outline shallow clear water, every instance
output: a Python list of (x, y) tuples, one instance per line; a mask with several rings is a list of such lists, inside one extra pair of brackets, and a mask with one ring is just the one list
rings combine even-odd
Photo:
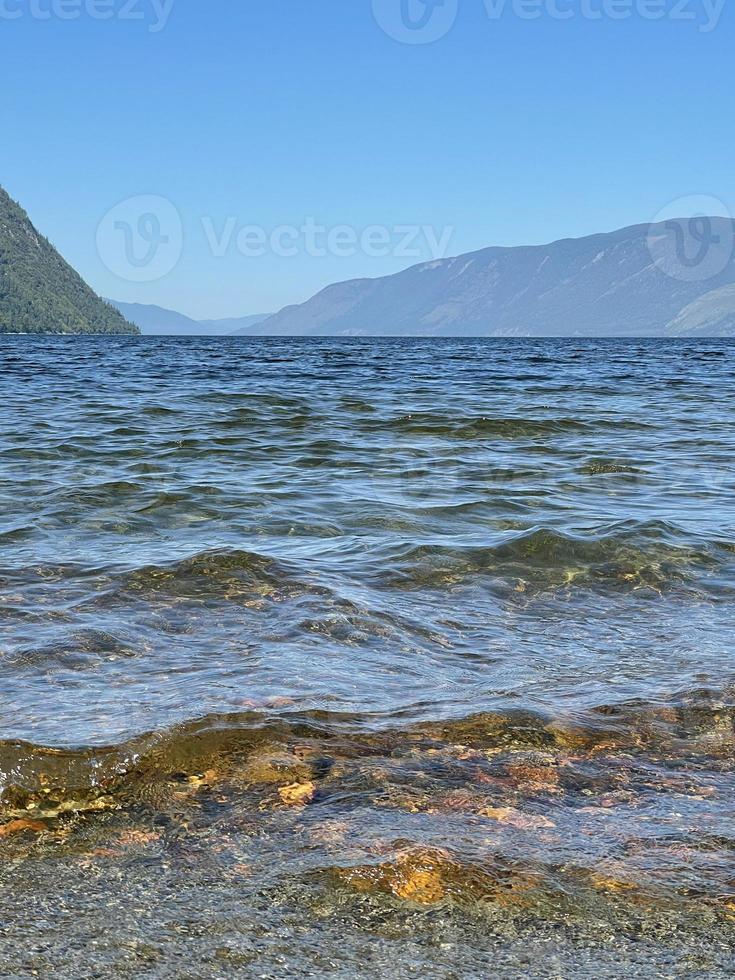
[[(558, 944), (556, 971), (605, 970), (605, 944), (632, 944), (656, 976), (669, 961), (711, 975), (727, 969), (735, 906), (733, 594), (735, 590), (735, 345), (729, 342), (421, 340), (58, 339), (18, 337), (0, 344), (0, 383), (5, 423), (0, 439), (0, 843), (15, 862), (3, 876), (11, 908), (19, 890), (45, 909), (41, 930), (9, 917), (8, 968), (29, 970), (28, 935), (41, 935), (40, 972), (70, 969), (54, 907), (80, 944), (100, 905), (146, 906), (145, 922), (120, 920), (83, 971), (181, 976), (181, 960), (202, 960), (201, 975), (257, 975), (348, 974), (373, 949), (375, 975), (487, 975), (488, 962), (545, 976), (539, 961), (523, 967), (524, 950)], [(255, 909), (266, 894), (262, 936), (233, 923), (232, 906)], [(161, 912), (161, 882), (177, 895), (169, 917)], [(147, 965), (128, 951), (150, 946)], [(176, 931), (195, 919), (203, 932)]]

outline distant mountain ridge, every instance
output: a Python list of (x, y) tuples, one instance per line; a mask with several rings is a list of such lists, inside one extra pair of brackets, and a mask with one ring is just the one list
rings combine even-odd
[(259, 314), (242, 317), (199, 321), (178, 312), (155, 305), (131, 303), (107, 300), (145, 335), (195, 336), (249, 335), (255, 332), (257, 325), (267, 319), (270, 314)]
[(204, 326), (215, 328), (219, 331), (224, 331), (227, 335), (238, 336), (253, 336), (260, 335), (260, 325), (266, 321), (272, 314), (255, 314), (242, 317), (210, 321), (201, 321)]
[(692, 231), (691, 219), (635, 227), (537, 246), (491, 247), (452, 258), (422, 263), (393, 275), (375, 279), (356, 279), (330, 285), (302, 304), (287, 307), (275, 314), (200, 321), (158, 306), (101, 300), (33, 225), (25, 212), (0, 186), (0, 333), (94, 333), (193, 336), (655, 336), (735, 336), (735, 222), (725, 217), (702, 218)]
[[(735, 222), (725, 218), (710, 218), (708, 229), (712, 250), (700, 268), (676, 251), (675, 229), (670, 224), (640, 225), (578, 239), (566, 239), (542, 246), (492, 247), (453, 258), (424, 263), (384, 278), (352, 280), (329, 286), (301, 305), (289, 306), (259, 325), (262, 333), (274, 335), (553, 336), (644, 336), (735, 335)], [(686, 229), (688, 219), (677, 222)]]
[(137, 328), (125, 320), (118, 310), (99, 298), (47, 240), (36, 230), (26, 212), (0, 186), (0, 333), (91, 334), (138, 334)]
[(154, 333), (169, 334), (195, 334), (199, 325), (196, 321), (177, 312), (153, 305), (133, 303), (124, 303), (109, 299), (107, 301), (118, 310), (128, 320), (136, 325), (144, 335)]

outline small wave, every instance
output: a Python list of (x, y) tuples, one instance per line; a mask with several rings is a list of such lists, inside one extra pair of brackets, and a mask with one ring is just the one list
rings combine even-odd
[(546, 418), (475, 416), (457, 416), (441, 415), (430, 412), (418, 412), (387, 419), (372, 420), (365, 426), (372, 431), (384, 431), (436, 437), (470, 439), (476, 438), (521, 439), (538, 439), (559, 435), (590, 434), (598, 430), (606, 431), (611, 429), (644, 430), (652, 427), (647, 423), (635, 419), (585, 418), (564, 417)]
[(409, 545), (394, 553), (386, 571), (379, 573), (386, 584), (437, 586), (453, 581), (464, 581), (484, 576), (539, 589), (562, 586), (603, 584), (633, 587), (648, 585), (659, 590), (692, 580), (702, 581), (702, 574), (729, 563), (729, 554), (719, 541), (689, 540), (684, 532), (662, 522), (635, 523), (625, 522), (593, 534), (575, 535), (544, 527), (521, 531), (490, 545), (443, 543)]
[(190, 557), (164, 564), (152, 564), (123, 574), (116, 579), (114, 587), (107, 596), (107, 600), (131, 593), (138, 597), (158, 595), (235, 601), (256, 596), (284, 597), (309, 593), (329, 595), (328, 589), (304, 578), (295, 566), (248, 550), (204, 551)]
[(359, 713), (321, 710), (300, 710), (293, 700), (274, 698), (246, 712), (208, 716), (164, 731), (145, 733), (116, 746), (55, 748), (17, 741), (0, 741), (0, 811), (57, 809), (64, 801), (77, 800), (78, 809), (94, 808), (94, 801), (104, 796), (110, 804), (128, 805), (141, 787), (169, 780), (178, 773), (199, 772), (210, 767), (249, 767), (249, 760), (265, 749), (309, 743), (314, 758), (377, 759), (394, 766), (396, 759), (408, 761), (416, 751), (431, 753), (440, 748), (462, 756), (469, 751), (494, 752), (502, 750), (524, 753), (537, 751), (572, 752), (594, 760), (599, 753), (617, 754), (625, 752), (641, 758), (641, 765), (658, 766), (666, 757), (685, 767), (689, 758), (730, 761), (735, 747), (735, 688), (720, 690), (690, 690), (653, 702), (632, 701), (602, 705), (570, 716), (523, 708), (482, 712), (471, 716), (405, 724), (402, 710), (391, 713)]
[(598, 459), (594, 459), (585, 464), (582, 468), (583, 473), (594, 476), (612, 474), (637, 474), (643, 472), (640, 468), (616, 461), (612, 460)]
[(32, 537), (34, 533), (34, 528), (29, 525), (10, 528), (0, 529), (0, 544), (14, 544)]
[(84, 628), (72, 632), (68, 638), (60, 638), (47, 643), (21, 646), (3, 656), (3, 664), (6, 669), (47, 672), (56, 667), (62, 667), (68, 671), (79, 670), (84, 672), (101, 659), (133, 658), (136, 654), (134, 645), (122, 638), (97, 628)]
[(368, 424), (368, 429), (400, 432), (413, 434), (467, 439), (495, 437), (505, 439), (537, 438), (564, 433), (580, 433), (588, 430), (591, 426), (583, 420), (571, 418), (559, 418), (551, 419), (512, 417), (468, 416), (453, 417), (426, 412), (420, 412), (393, 418), (373, 421)]

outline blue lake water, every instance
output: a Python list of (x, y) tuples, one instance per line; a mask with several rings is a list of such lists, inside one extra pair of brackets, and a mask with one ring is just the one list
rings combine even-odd
[[(502, 949), (513, 975), (528, 944), (558, 942), (559, 970), (574, 971), (589, 952), (595, 928), (623, 946), (655, 922), (642, 968), (658, 976), (668, 958), (700, 955), (674, 948), (663, 921), (690, 931), (693, 948), (715, 925), (723, 936), (735, 912), (733, 793), (735, 584), (735, 344), (725, 341), (195, 339), (4, 337), (0, 345), (0, 689), (0, 800), (9, 820), (39, 819), (46, 829), (9, 834), (26, 893), (59, 887), (73, 912), (82, 900), (65, 876), (74, 859), (85, 869), (123, 854), (122, 895), (151, 864), (180, 894), (185, 852), (188, 882), (205, 875), (172, 920), (198, 916), (214, 887), (222, 910), (270, 887), (285, 899), (269, 928), (288, 932), (289, 961), (317, 971), (325, 942), (339, 976), (377, 935), (375, 975), (412, 975), (407, 964), (443, 975), (483, 975)], [(168, 943), (136, 921), (124, 934), (156, 950), (152, 976), (184, 958), (221, 955), (236, 973), (279, 976), (273, 944), (240, 928), (236, 937)], [(413, 935), (429, 914), (442, 916), (445, 951)], [(104, 972), (122, 971), (123, 934), (95, 962)], [(285, 908), (301, 908), (308, 892), (310, 932), (297, 939)], [(702, 969), (727, 971), (724, 939)], [(290, 784), (306, 787), (307, 802), (292, 805), (280, 792)], [(557, 922), (572, 917), (581, 933), (560, 940)], [(333, 928), (338, 902), (344, 947), (322, 932)], [(40, 866), (57, 885), (28, 884)], [(108, 835), (139, 844), (99, 845)], [(63, 969), (50, 952), (44, 970)], [(8, 926), (16, 946), (24, 926)], [(592, 956), (604, 976), (606, 953)]]

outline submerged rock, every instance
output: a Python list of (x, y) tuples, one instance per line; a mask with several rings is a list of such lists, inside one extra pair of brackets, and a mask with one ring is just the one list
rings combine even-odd
[(242, 776), (248, 783), (263, 784), (280, 784), (287, 785), (299, 782), (309, 782), (311, 775), (311, 766), (295, 755), (285, 750), (277, 748), (269, 749), (265, 748), (251, 755), (242, 771)]
[(553, 828), (557, 825), (548, 818), (538, 814), (528, 814), (511, 807), (486, 807), (478, 814), (493, 820), (507, 824), (518, 829), (529, 830), (548, 829)]
[(336, 870), (337, 877), (359, 892), (391, 894), (398, 898), (424, 905), (436, 904), (445, 898), (446, 890), (444, 879), (450, 860), (446, 852), (435, 849), (412, 849), (400, 855), (395, 861), (373, 866), (365, 866)]
[(529, 873), (521, 874), (503, 866), (468, 864), (456, 859), (451, 853), (441, 848), (429, 847), (410, 847), (400, 851), (391, 861), (379, 864), (337, 869), (335, 873), (338, 879), (358, 892), (377, 895), (383, 894), (420, 905), (430, 906), (449, 901), (461, 903), (493, 902), (507, 906), (520, 907), (530, 904), (529, 893), (539, 888), (539, 878)]
[(295, 783), (284, 787), (280, 787), (278, 792), (282, 802), (285, 804), (293, 806), (304, 806), (312, 802), (317, 788), (313, 782), (307, 782), (305, 783)]
[(25, 832), (41, 833), (47, 830), (47, 826), (39, 821), (30, 819), (14, 819), (0, 827), (0, 837), (6, 837)]

